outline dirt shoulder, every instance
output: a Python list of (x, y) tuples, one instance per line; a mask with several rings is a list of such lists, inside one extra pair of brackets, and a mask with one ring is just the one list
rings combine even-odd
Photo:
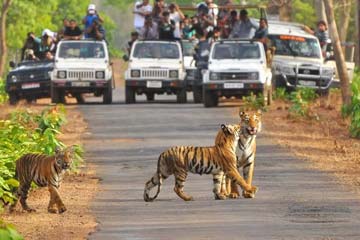
[[(5, 212), (1, 216), (6, 222), (14, 224), (17, 230), (27, 239), (35, 240), (36, 239), (86, 239), (89, 233), (95, 230), (96, 225), (96, 221), (90, 210), (90, 204), (96, 193), (98, 188), (98, 181), (95, 176), (95, 167), (87, 164), (79, 168), (79, 173), (66, 174), (59, 191), (67, 210), (64, 214), (51, 214), (47, 212), (47, 206), (49, 199), (49, 193), (47, 188), (39, 188), (29, 193), (28, 204), (36, 209), (35, 213), (22, 212), (19, 205), (16, 212), (11, 214)], [(76, 110), (76, 106), (67, 106), (67, 123), (62, 130), (61, 140), (68, 145), (77, 144), (81, 144), (83, 134), (87, 131), (87, 126), (80, 112)], [(30, 108), (31, 110), (38, 111), (45, 107), (46, 100), (42, 100), (40, 104), (18, 106), (18, 108)], [(12, 110), (6, 106), (1, 106), (2, 114)]]
[(354, 139), (349, 137), (349, 123), (341, 117), (341, 98), (340, 93), (334, 93), (327, 99), (318, 100), (312, 109), (314, 113), (318, 114), (319, 120), (312, 120), (296, 119), (289, 117), (288, 105), (283, 102), (277, 101), (271, 107), (269, 111), (264, 114), (263, 118), (264, 126), (264, 130), (263, 134), (267, 137), (273, 138), (278, 144), (288, 149), (293, 153), (300, 158), (310, 162), (314, 168), (333, 173), (341, 183), (349, 186), (359, 194), (360, 187), (360, 140)]

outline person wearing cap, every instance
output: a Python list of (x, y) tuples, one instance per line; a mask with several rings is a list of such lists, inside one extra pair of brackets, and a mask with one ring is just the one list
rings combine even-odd
[(69, 40), (80, 40), (82, 36), (83, 33), (82, 33), (81, 29), (77, 26), (77, 22), (73, 19), (71, 19), (68, 27), (66, 27), (64, 34), (64, 39)]
[(134, 12), (134, 27), (136, 31), (140, 33), (141, 29), (144, 27), (145, 19), (146, 16), (150, 16), (152, 13), (152, 7), (149, 2), (149, 0), (144, 0), (140, 2), (136, 2), (135, 4), (133, 14)]
[(39, 58), (37, 57), (36, 56), (34, 53), (33, 49), (26, 49), (25, 52), (25, 56), (24, 60), (29, 61), (39, 61)]
[(150, 15), (149, 15), (145, 17), (145, 22), (143, 28), (142, 27), (139, 34), (141, 39), (148, 39), (152, 40), (154, 39), (158, 39), (159, 35), (158, 29), (158, 25), (155, 23)]
[(173, 40), (175, 39), (174, 32), (176, 27), (175, 26), (175, 21), (170, 19), (170, 14), (168, 11), (164, 11), (166, 12), (163, 12), (163, 18), (159, 26), (159, 39), (164, 40)]
[(175, 23), (174, 37), (178, 39), (182, 38), (181, 37), (181, 33), (180, 24), (185, 18), (184, 14), (183, 13), (180, 9), (178, 5), (173, 3), (171, 5), (170, 3), (169, 9), (170, 15), (170, 19), (174, 21)]
[(87, 38), (88, 37), (86, 32), (89, 32), (86, 30), (92, 26), (94, 21), (97, 20), (98, 20), (99, 23), (103, 23), (103, 18), (100, 17), (96, 10), (96, 8), (95, 4), (89, 4), (87, 12), (87, 14), (83, 19), (82, 21), (85, 26), (85, 38)]
[(254, 37), (255, 31), (259, 28), (259, 24), (253, 20), (248, 17), (248, 13), (247, 10), (243, 9), (240, 12), (240, 21), (236, 23), (230, 34), (229, 38), (236, 38), (247, 39), (251, 39)]
[(55, 37), (56, 37), (55, 33), (49, 30), (50, 29), (45, 29), (42, 33), (42, 34), (41, 38), (36, 37), (34, 34), (31, 34), (30, 36), (38, 45), (39, 43), (38, 56), (41, 60), (42, 59), (45, 57), (44, 53), (48, 51), (53, 52), (55, 52), (56, 48)]

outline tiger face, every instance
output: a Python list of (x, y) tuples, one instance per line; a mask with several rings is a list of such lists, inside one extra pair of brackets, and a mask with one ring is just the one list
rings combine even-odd
[(58, 146), (55, 150), (55, 158), (56, 164), (62, 168), (64, 170), (65, 170), (69, 169), (73, 160), (74, 151), (74, 147), (73, 146), (65, 149), (60, 149)]
[(239, 139), (240, 135), (241, 126), (237, 124), (229, 124), (227, 125), (223, 124), (222, 123), (221, 128), (226, 137), (228, 137), (233, 136), (234, 140)]
[(261, 120), (261, 116), (262, 114), (260, 110), (258, 112), (254, 113), (249, 113), (241, 112), (239, 113), (241, 125), (242, 130), (241, 128), (242, 133), (245, 133), (249, 135), (255, 135), (259, 132), (261, 131), (261, 125), (262, 127)]

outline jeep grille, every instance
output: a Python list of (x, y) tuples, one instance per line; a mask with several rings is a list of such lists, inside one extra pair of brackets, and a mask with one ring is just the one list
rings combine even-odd
[(71, 79), (76, 79), (74, 80), (81, 79), (95, 79), (94, 72), (92, 71), (69, 71), (68, 74), (68, 78)]
[(219, 78), (221, 80), (248, 80), (249, 78), (249, 73), (247, 72), (221, 72)]
[(153, 79), (162, 78), (167, 78), (168, 76), (168, 72), (167, 70), (159, 69), (146, 69), (141, 71), (141, 77), (146, 78), (155, 78)]

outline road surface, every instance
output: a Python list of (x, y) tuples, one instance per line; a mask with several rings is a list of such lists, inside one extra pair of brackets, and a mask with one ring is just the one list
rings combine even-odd
[(99, 191), (92, 207), (99, 223), (98, 230), (88, 238), (93, 239), (127, 239), (131, 240), (150, 239), (163, 240), (174, 239), (253, 239), (360, 239), (360, 203), (351, 192), (336, 183), (331, 175), (310, 168), (309, 163), (298, 159), (285, 150), (275, 145), (273, 141), (259, 134), (254, 183), (260, 189), (255, 199), (242, 199), (215, 201), (212, 192), (212, 179), (210, 175), (201, 176), (190, 174), (184, 188), (196, 201), (184, 202), (173, 192), (174, 180), (172, 176), (165, 181), (161, 193), (154, 202), (149, 203), (143, 202), (143, 193), (144, 185), (155, 172), (158, 155), (170, 146), (181, 145), (192, 145), (205, 146), (212, 145), (217, 131), (222, 123), (234, 123), (238, 121), (236, 107), (223, 107), (208, 109), (199, 104), (174, 104), (175, 97), (162, 97), (162, 101), (155, 103), (142, 102), (134, 105), (123, 105), (123, 90), (116, 90), (115, 105), (81, 105), (80, 108), (89, 124), (91, 134), (85, 140), (88, 161), (97, 165), (97, 175), (101, 179)]

